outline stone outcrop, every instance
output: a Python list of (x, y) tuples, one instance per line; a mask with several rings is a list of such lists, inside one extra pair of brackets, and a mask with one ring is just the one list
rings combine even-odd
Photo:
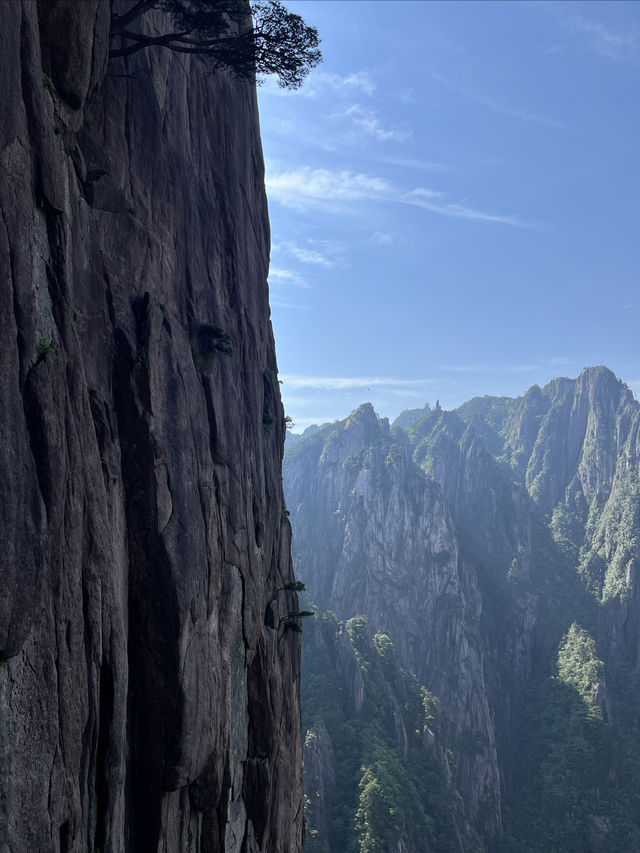
[(0, 9), (0, 301), (1, 508), (0, 553), (0, 846), (3, 851), (289, 851), (301, 849), (302, 807), (298, 690), (299, 644), (297, 633), (278, 630), (278, 617), (297, 606), (295, 595), (281, 588), (292, 579), (289, 524), (284, 516), (280, 469), (284, 431), (266, 286), (269, 237), (255, 91), (221, 72), (211, 74), (198, 58), (152, 50), (108, 62), (110, 4), (99, 0), (15, 1)]

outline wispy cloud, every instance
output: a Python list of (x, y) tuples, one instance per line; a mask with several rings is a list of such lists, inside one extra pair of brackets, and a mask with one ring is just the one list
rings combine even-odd
[(332, 268), (336, 262), (336, 255), (339, 251), (336, 247), (332, 247), (329, 253), (324, 243), (322, 251), (315, 247), (301, 246), (293, 241), (283, 241), (272, 243), (272, 253), (278, 253), (282, 252), (294, 258), (302, 263), (327, 268)]
[(567, 46), (565, 43), (556, 43), (554, 44), (546, 45), (541, 48), (543, 55), (547, 56), (556, 55), (562, 53), (566, 50)]
[[(341, 88), (345, 88), (348, 90), (358, 89), (370, 96), (374, 93), (376, 86), (371, 72), (365, 71), (359, 71), (338, 79), (334, 83), (334, 87)], [(328, 75), (335, 78), (338, 75)]]
[(419, 201), (438, 199), (443, 198), (444, 193), (423, 187), (419, 187), (406, 193), (406, 197), (411, 198), (416, 200), (415, 204)]
[(496, 223), (518, 227), (529, 227), (531, 226), (512, 214), (505, 215), (492, 213), (472, 208), (465, 204), (459, 203), (443, 203), (429, 200), (430, 196), (420, 189), (412, 191), (405, 196), (409, 203), (441, 215)]
[(275, 267), (270, 267), (268, 278), (270, 283), (278, 283), (295, 286), (301, 288), (306, 289), (310, 288), (308, 284), (300, 274), (294, 271)]
[(589, 47), (598, 54), (623, 62), (630, 62), (636, 64), (640, 61), (640, 30), (635, 30), (622, 32), (611, 28), (598, 21), (589, 20), (581, 16), (573, 16), (562, 21), (563, 25), (572, 31), (586, 35)]
[(568, 366), (574, 363), (574, 359), (568, 356), (558, 356), (550, 359), (548, 363), (550, 367), (559, 367)]
[(325, 423), (331, 423), (343, 419), (344, 415), (333, 417), (320, 416), (314, 417), (296, 417), (293, 433), (298, 434), (302, 433), (308, 426), (319, 426)]
[(349, 204), (361, 202), (394, 203), (419, 207), (440, 215), (498, 223), (516, 227), (532, 227), (514, 214), (499, 214), (475, 208), (463, 202), (447, 201), (444, 193), (421, 186), (404, 192), (384, 178), (344, 170), (336, 172), (324, 169), (314, 169), (303, 167), (295, 170), (276, 172), (270, 167), (267, 173), (267, 188), (269, 197), (287, 206), (299, 209), (310, 207), (321, 207), (336, 210)]
[(380, 159), (379, 161), (387, 164), (410, 169), (422, 171), (447, 171), (451, 168), (447, 165), (439, 162), (417, 160), (413, 159), (392, 158), (385, 157)]
[(322, 267), (329, 268), (333, 266), (334, 262), (318, 251), (296, 246), (291, 248), (291, 252), (297, 259), (303, 263), (322, 266)]
[(370, 108), (364, 107), (360, 104), (353, 104), (343, 112), (335, 114), (335, 117), (347, 117), (355, 126), (366, 134), (381, 142), (392, 141), (403, 142), (411, 135), (407, 130), (392, 129), (384, 127), (376, 110)]
[(514, 104), (499, 96), (482, 93), (471, 87), (461, 84), (438, 72), (432, 71), (430, 76), (458, 94), (497, 113), (513, 118), (522, 120), (551, 128), (562, 129), (568, 127), (564, 121), (535, 112), (519, 105)]
[(335, 73), (328, 73), (322, 70), (317, 70), (310, 81), (319, 88), (349, 95), (359, 91), (369, 96), (373, 95), (376, 88), (376, 84), (373, 75), (370, 71), (361, 70), (342, 76)]
[(380, 232), (375, 232), (371, 234), (368, 242), (374, 245), (389, 245), (393, 244), (396, 238), (396, 235), (392, 233)]
[(298, 169), (276, 173), (268, 168), (266, 180), (269, 197), (287, 206), (303, 207), (315, 202), (350, 202), (368, 200), (381, 200), (393, 194), (393, 188), (385, 179), (345, 170), (335, 172), (325, 169), (312, 169), (308, 167), (302, 167)]
[(461, 373), (489, 373), (493, 372), (502, 373), (523, 373), (541, 369), (539, 365), (495, 364), (477, 364), (450, 365), (440, 365), (439, 370)]
[(428, 378), (404, 379), (389, 377), (338, 377), (316, 376), (293, 374), (284, 374), (280, 376), (286, 390), (299, 388), (336, 391), (362, 388), (383, 387), (389, 389), (401, 387), (408, 388), (434, 384), (437, 380)]

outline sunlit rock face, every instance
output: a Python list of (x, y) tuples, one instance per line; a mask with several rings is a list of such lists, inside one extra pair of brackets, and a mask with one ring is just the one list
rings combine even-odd
[(278, 631), (279, 618), (297, 606), (294, 594), (281, 590), (292, 579), (289, 524), (282, 512), (281, 461), (284, 431), (266, 286), (269, 237), (255, 91), (220, 72), (212, 75), (197, 58), (151, 50), (108, 62), (110, 4), (98, 0), (50, 3), (3, 3), (0, 56), (0, 243), (1, 405), (0, 475), (3, 486), (0, 562), (0, 845), (12, 850), (298, 851), (302, 841), (302, 802), (298, 691), (299, 641), (296, 633)]
[(487, 739), (481, 754), (462, 757), (456, 770), (459, 789), (466, 793), (469, 815), (474, 819), (482, 806), (490, 816), (486, 820), (497, 829), (500, 825), (499, 782), (494, 733), (483, 674), (483, 646), (476, 625), (481, 613), (481, 599), (474, 570), (461, 559), (455, 527), (441, 487), (423, 475), (401, 438), (393, 438), (387, 421), (380, 421), (367, 403), (329, 434), (326, 429), (296, 445), (284, 460), (287, 501), (295, 533), (294, 553), (299, 561), (299, 570), (319, 607), (333, 609), (342, 620), (358, 613), (368, 616), (372, 631), (382, 631), (392, 636), (401, 661), (440, 698), (442, 732), (446, 743), (480, 730)]
[[(285, 492), (294, 532), (294, 553), (299, 573), (319, 608), (332, 610), (343, 620), (359, 614), (366, 615), (370, 633), (388, 632), (401, 661), (440, 701), (439, 743), (452, 751), (451, 778), (463, 801), (466, 818), (490, 847), (497, 838), (523, 839), (516, 816), (535, 806), (526, 777), (551, 778), (553, 738), (540, 724), (539, 715), (555, 689), (560, 644), (574, 621), (588, 630), (604, 668), (582, 697), (595, 718), (602, 719), (612, 743), (638, 731), (637, 696), (639, 629), (638, 577), (640, 512), (639, 447), (640, 407), (627, 387), (605, 368), (586, 368), (576, 380), (558, 379), (517, 399), (479, 397), (448, 413), (437, 408), (404, 413), (392, 427), (366, 403), (344, 420), (309, 432), (288, 447), (284, 467)], [(579, 843), (598, 851), (613, 843), (632, 851), (637, 828), (626, 827), (595, 796), (589, 807), (599, 829), (576, 843), (556, 834), (550, 818), (548, 837), (561, 844)], [(614, 758), (604, 772), (620, 778)], [(565, 789), (578, 791), (580, 773)], [(622, 784), (620, 797), (631, 796)]]

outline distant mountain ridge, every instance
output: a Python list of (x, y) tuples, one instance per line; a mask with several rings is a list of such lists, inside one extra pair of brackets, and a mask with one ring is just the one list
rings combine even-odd
[[(341, 621), (364, 615), (370, 633), (383, 632), (391, 636), (399, 661), (440, 701), (438, 744), (451, 752), (447, 770), (462, 800), (470, 831), (460, 843), (463, 850), (640, 850), (640, 803), (633, 789), (640, 781), (640, 754), (637, 747), (640, 699), (638, 568), (640, 540), (640, 406), (629, 389), (605, 367), (584, 369), (577, 379), (556, 379), (517, 398), (476, 397), (454, 410), (409, 410), (391, 425), (365, 403), (343, 421), (322, 426), (287, 449), (284, 464), (285, 493), (293, 529), (298, 572), (319, 608), (333, 610)], [(589, 786), (579, 756), (586, 756), (608, 783)], [(399, 848), (392, 832), (380, 849), (432, 850), (429, 846)], [(364, 850), (361, 832), (345, 850)], [(306, 721), (313, 720), (313, 708), (304, 708)]]

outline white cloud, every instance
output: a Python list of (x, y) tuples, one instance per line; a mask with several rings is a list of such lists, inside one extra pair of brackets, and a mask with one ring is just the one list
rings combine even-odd
[(554, 367), (568, 366), (574, 363), (574, 359), (570, 357), (566, 356), (558, 356), (550, 359), (549, 362), (549, 366)]
[(588, 20), (581, 16), (574, 16), (563, 21), (564, 25), (571, 30), (587, 36), (590, 48), (599, 54), (623, 62), (637, 63), (640, 59), (640, 34), (639, 30), (622, 32), (610, 29), (600, 22)]
[(400, 387), (410, 388), (434, 383), (438, 380), (425, 378), (415, 379), (401, 379), (389, 377), (343, 377), (309, 376), (294, 374), (284, 374), (280, 377), (286, 389), (300, 388), (335, 391), (361, 388), (382, 387), (390, 389)]
[(450, 167), (445, 164), (438, 162), (407, 159), (399, 158), (382, 158), (381, 162), (391, 165), (423, 171), (447, 171)]
[(297, 272), (271, 266), (269, 272), (268, 279), (270, 283), (280, 283), (287, 284), (306, 289), (310, 287), (308, 284)]
[[(366, 71), (358, 71), (343, 78), (339, 78), (339, 87), (343, 87), (349, 89), (359, 89), (371, 97), (377, 87), (373, 80), (371, 73)], [(338, 75), (330, 75), (335, 77)]]
[(369, 239), (369, 243), (376, 245), (391, 245), (395, 241), (396, 235), (391, 233), (379, 232), (374, 232)]
[(362, 70), (343, 76), (333, 73), (318, 70), (313, 75), (310, 82), (317, 87), (317, 91), (328, 90), (345, 95), (352, 95), (355, 91), (359, 91), (369, 96), (373, 95), (376, 85), (370, 72)]
[(419, 187), (406, 193), (406, 197), (414, 198), (420, 200), (442, 198), (444, 193), (426, 188), (422, 187)]
[(271, 246), (271, 255), (285, 255), (303, 264), (330, 269), (337, 265), (344, 266), (344, 247), (332, 241), (325, 240), (307, 239), (303, 245), (292, 240), (274, 241)]
[(292, 434), (301, 434), (308, 426), (319, 426), (325, 423), (332, 423), (339, 420), (344, 419), (344, 415), (337, 417), (324, 417), (322, 416), (302, 418), (297, 416), (294, 421), (295, 427)]
[(530, 227), (530, 224), (524, 222), (514, 215), (510, 214), (505, 215), (495, 214), (472, 208), (460, 203), (442, 203), (430, 202), (427, 197), (416, 196), (414, 192), (407, 194), (408, 202), (415, 205), (442, 215), (503, 224), (515, 227)]
[(377, 111), (363, 106), (359, 104), (352, 104), (346, 111), (336, 114), (336, 117), (348, 117), (353, 123), (353, 124), (365, 133), (379, 141), (403, 141), (408, 138), (408, 132), (395, 129), (388, 129), (383, 126)]
[(281, 172), (277, 174), (269, 170), (266, 178), (268, 195), (272, 199), (276, 199), (286, 206), (303, 207), (305, 203), (323, 201), (348, 201), (379, 200), (393, 194), (393, 187), (384, 179), (346, 170), (335, 172), (324, 169), (311, 169), (309, 166), (294, 170)]
[(439, 367), (439, 370), (463, 373), (485, 373), (496, 372), (517, 373), (528, 372), (540, 369), (540, 365), (528, 365), (506, 364), (497, 365), (475, 364), (464, 364), (462, 365), (443, 365)]
[(304, 263), (317, 265), (329, 268), (333, 266), (333, 261), (318, 251), (297, 246), (292, 246), (290, 250), (293, 255), (300, 261)]
[(443, 193), (422, 186), (404, 193), (384, 178), (346, 171), (334, 172), (324, 169), (303, 168), (277, 173), (270, 167), (267, 173), (267, 191), (270, 199), (278, 201), (285, 206), (301, 209), (308, 207), (328, 207), (334, 210), (341, 207), (346, 203), (368, 201), (406, 204), (423, 208), (440, 215), (499, 223), (517, 227), (531, 227), (513, 214), (497, 214), (474, 208), (462, 203), (445, 201)]
[(272, 251), (283, 251), (296, 259), (302, 263), (330, 268), (335, 265), (335, 261), (325, 253), (314, 248), (310, 248), (298, 245), (292, 241), (285, 241), (285, 242), (272, 245)]

